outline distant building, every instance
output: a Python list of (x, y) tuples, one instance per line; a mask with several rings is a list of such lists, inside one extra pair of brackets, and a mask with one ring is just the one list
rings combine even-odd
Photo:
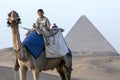
[(112, 46), (105, 38), (94, 26), (86, 17), (87, 16), (81, 16), (79, 20), (77, 21), (73, 27), (66, 36), (65, 39), (68, 45), (71, 49), (74, 52), (72, 53), (87, 54), (97, 54), (102, 55), (98, 53), (109, 54), (115, 55), (119, 53), (112, 47)]

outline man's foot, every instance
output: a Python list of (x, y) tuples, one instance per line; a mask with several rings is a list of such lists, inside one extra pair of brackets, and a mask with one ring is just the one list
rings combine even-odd
[(47, 46), (51, 44), (50, 43), (46, 41), (46, 44)]

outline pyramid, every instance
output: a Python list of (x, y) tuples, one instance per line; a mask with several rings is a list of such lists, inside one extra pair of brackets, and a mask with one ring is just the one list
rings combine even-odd
[(81, 16), (80, 19), (79, 19), (68, 33), (65, 38), (66, 41), (68, 46), (70, 47), (74, 54), (75, 53), (90, 53), (94, 54), (95, 53), (114, 54), (118, 54), (118, 53), (112, 46), (105, 38), (95, 27), (88, 19), (86, 16)]

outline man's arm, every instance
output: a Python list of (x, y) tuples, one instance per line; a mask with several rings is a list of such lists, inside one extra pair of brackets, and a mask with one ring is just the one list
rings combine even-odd
[(36, 22), (36, 27), (38, 28), (40, 24), (39, 21), (39, 17)]
[(49, 20), (47, 18), (47, 27), (50, 31), (50, 25), (51, 25)]

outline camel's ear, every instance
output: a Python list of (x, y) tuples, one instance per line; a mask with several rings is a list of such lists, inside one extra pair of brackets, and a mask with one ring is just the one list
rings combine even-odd
[(18, 18), (18, 22), (22, 21), (20, 20), (22, 19)]
[(7, 27), (10, 27), (10, 23), (11, 22), (7, 21)]
[(7, 27), (10, 27), (10, 22), (8, 17), (7, 20)]
[(11, 17), (11, 13), (12, 12), (8, 13), (8, 17)]
[(22, 23), (20, 18), (18, 18), (19, 25), (20, 24)]

